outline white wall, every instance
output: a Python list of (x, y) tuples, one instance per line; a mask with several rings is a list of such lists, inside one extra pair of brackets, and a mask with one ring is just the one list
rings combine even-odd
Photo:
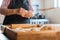
[(0, 7), (1, 5), (3, 0), (0, 0)]
[[(53, 9), (45, 11), (46, 19), (47, 17), (50, 21), (50, 23), (55, 23), (60, 24), (60, 8), (55, 8), (57, 9)], [(55, 7), (54, 6), (54, 0), (45, 0), (45, 8)]]

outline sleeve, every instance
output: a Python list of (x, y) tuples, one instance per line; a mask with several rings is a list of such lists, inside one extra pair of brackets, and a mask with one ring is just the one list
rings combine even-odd
[(7, 8), (10, 3), (10, 0), (3, 0), (1, 7), (6, 7)]
[(30, 8), (30, 10), (34, 11), (33, 10), (33, 6), (32, 8), (31, 0), (28, 0)]

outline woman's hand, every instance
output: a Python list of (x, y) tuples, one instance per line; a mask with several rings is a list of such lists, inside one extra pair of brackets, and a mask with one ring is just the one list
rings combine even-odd
[(30, 18), (33, 17), (33, 12), (31, 10), (29, 11), (28, 12), (25, 16), (26, 18)]
[(23, 16), (21, 17), (29, 18), (33, 16), (33, 12), (31, 11), (32, 10), (28, 11), (23, 8), (20, 8), (18, 12), (18, 15)]
[(25, 15), (29, 12), (23, 8), (20, 8), (18, 11), (18, 15), (19, 15), (23, 17), (25, 17)]

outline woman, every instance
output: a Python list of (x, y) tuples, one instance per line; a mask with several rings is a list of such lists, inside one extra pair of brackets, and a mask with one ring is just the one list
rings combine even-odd
[(33, 10), (31, 4), (30, 0), (3, 0), (3, 3), (0, 9), (0, 13), (4, 15), (6, 15), (5, 19), (3, 23), (5, 25), (12, 24), (16, 24), (29, 23), (29, 18), (32, 17)]

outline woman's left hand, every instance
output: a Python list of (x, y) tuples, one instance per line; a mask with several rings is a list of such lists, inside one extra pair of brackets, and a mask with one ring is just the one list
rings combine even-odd
[(33, 13), (30, 9), (30, 12), (29, 10), (27, 14), (25, 14), (26, 19), (27, 18), (29, 18), (33, 17)]

